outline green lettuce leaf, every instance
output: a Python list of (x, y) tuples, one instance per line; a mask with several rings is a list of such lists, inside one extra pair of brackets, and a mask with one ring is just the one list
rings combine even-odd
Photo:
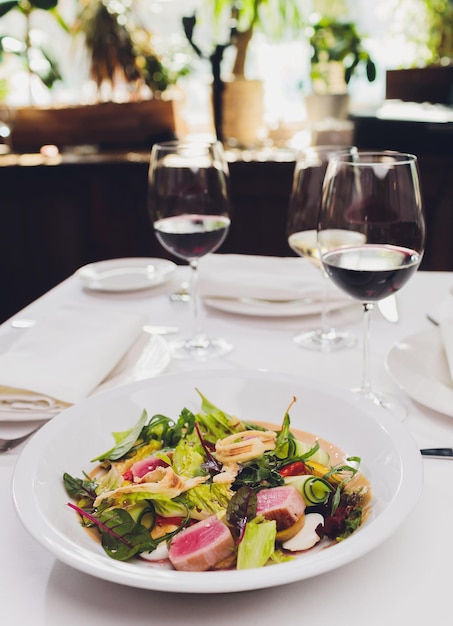
[(228, 414), (221, 410), (213, 404), (197, 389), (197, 392), (201, 398), (201, 412), (195, 416), (197, 422), (201, 427), (204, 438), (214, 443), (218, 440), (235, 433), (245, 430), (246, 426), (239, 419)]
[(194, 449), (185, 439), (181, 439), (174, 451), (172, 458), (172, 467), (176, 474), (189, 478), (200, 474), (200, 467), (204, 460), (204, 456)]
[(123, 482), (123, 478), (114, 465), (112, 465), (107, 473), (103, 477), (98, 480), (96, 488), (96, 494), (100, 495), (109, 491), (112, 491), (117, 488), (121, 486)]
[(238, 547), (237, 562), (237, 569), (250, 569), (264, 566), (271, 557), (275, 550), (276, 528), (276, 524), (275, 520), (265, 520), (261, 517), (257, 517), (247, 523), (244, 535)]
[(226, 511), (231, 494), (228, 485), (215, 483), (210, 484), (205, 483), (192, 488), (183, 494), (181, 498), (187, 505), (190, 511), (192, 518), (201, 520), (210, 515)]
[(118, 494), (117, 496), (109, 498), (109, 508), (119, 506), (125, 510), (131, 510), (141, 503), (146, 502), (152, 502), (157, 514), (167, 517), (172, 516), (178, 517), (187, 515), (187, 507), (182, 499), (171, 499), (163, 495), (149, 492), (139, 491), (136, 492), (131, 492), (127, 494), (127, 506), (125, 503), (125, 498), (124, 494)]

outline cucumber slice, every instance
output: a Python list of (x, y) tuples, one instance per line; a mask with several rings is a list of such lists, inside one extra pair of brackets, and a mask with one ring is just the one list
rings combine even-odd
[[(330, 462), (330, 457), (327, 451), (320, 447), (309, 457), (310, 460), (315, 461), (325, 466), (329, 466)], [(301, 456), (309, 452), (313, 446), (304, 442), (296, 440), (296, 450), (295, 455)]]
[(301, 476), (291, 476), (284, 479), (285, 484), (294, 486), (301, 494), (307, 506), (310, 506), (323, 503), (328, 499), (329, 495), (333, 490), (333, 488), (325, 479), (311, 475), (303, 475)]

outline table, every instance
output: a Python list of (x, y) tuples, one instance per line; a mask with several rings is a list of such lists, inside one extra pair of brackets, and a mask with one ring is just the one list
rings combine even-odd
[[(125, 587), (90, 577), (59, 562), (30, 537), (17, 518), (11, 500), (10, 489), (15, 463), (20, 452), (19, 448), (0, 456), (1, 531), (0, 536), (0, 589), (2, 624), (45, 626), (79, 626), (83, 624), (102, 626), (155, 624), (176, 626), (180, 624), (228, 626), (233, 623), (273, 626), (277, 623), (330, 623), (345, 626), (355, 620), (370, 626), (402, 623), (414, 626), (429, 623), (451, 624), (451, 580), (450, 559), (453, 554), (453, 535), (450, 530), (453, 513), (453, 461), (424, 459), (424, 489), (416, 508), (404, 524), (381, 546), (358, 560), (332, 572), (289, 585), (235, 594), (215, 595), (168, 594)], [(353, 349), (333, 354), (320, 354), (302, 350), (291, 341), (294, 334), (317, 323), (317, 316), (278, 319), (236, 316), (204, 308), (206, 328), (229, 337), (236, 347), (227, 357), (211, 363), (210, 368), (261, 368), (323, 378), (326, 383), (349, 387), (359, 382), (361, 364), (361, 342)], [(377, 310), (373, 313), (371, 368), (376, 387), (392, 391), (408, 405), (409, 413), (405, 423), (420, 447), (451, 446), (453, 442), (453, 419), (416, 404), (398, 389), (385, 370), (384, 359), (392, 344), (410, 334), (431, 328), (425, 313), (434, 313), (453, 283), (453, 273), (419, 271), (398, 295), (400, 322), (393, 325), (383, 319)], [(15, 318), (41, 319), (51, 309), (65, 302), (96, 303), (101, 306), (147, 311), (152, 324), (174, 324), (189, 331), (190, 313), (187, 304), (170, 302), (168, 295), (186, 277), (187, 267), (179, 267), (172, 281), (149, 290), (125, 294), (106, 294), (84, 291), (73, 275), (17, 314)], [(360, 305), (355, 304), (333, 315), (333, 323), (362, 334)], [(167, 369), (168, 373), (208, 368), (206, 364), (172, 361)], [(13, 328), (9, 320), (0, 325), (0, 347), (15, 333), (23, 331)], [(0, 424), (0, 435), (12, 435), (26, 426)]]

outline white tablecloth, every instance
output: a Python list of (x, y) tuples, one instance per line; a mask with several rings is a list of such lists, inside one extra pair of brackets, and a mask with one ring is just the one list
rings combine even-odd
[[(65, 626), (167, 625), (228, 626), (233, 623), (269, 625), (282, 624), (333, 624), (345, 626), (357, 621), (368, 626), (402, 624), (451, 624), (451, 580), (450, 559), (453, 555), (453, 534), (450, 529), (453, 516), (453, 461), (426, 459), (423, 494), (413, 513), (388, 541), (367, 555), (346, 566), (324, 575), (289, 585), (238, 594), (212, 595), (167, 594), (125, 587), (90, 577), (59, 562), (29, 536), (16, 516), (11, 500), (11, 479), (20, 448), (0, 456), (1, 531), (0, 536), (0, 599), (1, 623), (6, 625)], [(316, 325), (319, 317), (265, 318), (239, 316), (202, 308), (207, 330), (228, 337), (236, 347), (227, 357), (209, 364), (211, 368), (260, 368), (323, 377), (325, 382), (350, 387), (359, 382), (361, 370), (361, 340), (356, 348), (332, 354), (320, 354), (300, 349), (291, 339), (296, 333)], [(412, 333), (430, 329), (425, 313), (434, 313), (453, 283), (453, 274), (419, 272), (398, 295), (400, 321), (396, 324), (387, 323), (376, 310), (373, 314), (371, 368), (375, 386), (392, 391), (407, 403), (410, 412), (405, 422), (420, 447), (453, 446), (453, 419), (417, 405), (395, 385), (384, 368), (385, 356), (394, 342)], [(150, 324), (175, 325), (186, 331), (191, 330), (189, 304), (170, 302), (168, 295), (186, 276), (186, 267), (179, 269), (171, 282), (152, 289), (125, 294), (86, 292), (73, 276), (14, 317), (38, 320), (52, 308), (65, 303), (94, 303), (109, 308), (142, 310), (148, 313)], [(335, 324), (354, 331), (361, 337), (361, 310), (357, 304), (333, 315)], [(0, 350), (20, 331), (7, 321), (0, 328)], [(207, 368), (207, 364), (172, 361), (166, 371), (171, 372)], [(17, 434), (31, 425), (2, 423), (0, 427), (0, 436)]]

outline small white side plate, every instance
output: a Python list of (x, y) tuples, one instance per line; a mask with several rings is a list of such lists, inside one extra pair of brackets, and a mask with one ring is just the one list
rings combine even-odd
[(387, 370), (395, 381), (412, 399), (429, 408), (449, 416), (453, 417), (453, 383), (450, 376), (447, 359), (443, 346), (440, 331), (437, 327), (420, 333), (414, 334), (396, 343), (389, 352), (386, 361)]
[(125, 258), (102, 261), (85, 265), (77, 270), (76, 275), (85, 288), (98, 291), (117, 292), (140, 290), (156, 286), (167, 280), (176, 269), (177, 265), (168, 259), (146, 258)]

